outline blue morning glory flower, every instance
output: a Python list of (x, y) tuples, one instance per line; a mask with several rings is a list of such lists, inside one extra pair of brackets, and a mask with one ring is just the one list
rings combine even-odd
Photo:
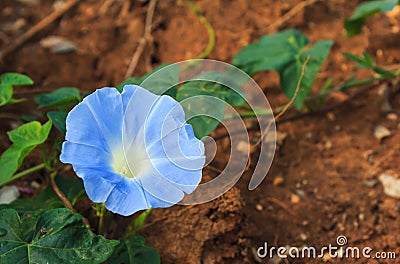
[(205, 160), (203, 143), (195, 137), (191, 126), (185, 122), (185, 115), (181, 105), (169, 96), (158, 96), (138, 86), (126, 85), (121, 94), (114, 88), (105, 88), (99, 89), (87, 97), (69, 112), (66, 122), (66, 140), (63, 144), (60, 160), (65, 163), (70, 163), (78, 176), (83, 179), (86, 192), (91, 200), (98, 203), (105, 202), (106, 208), (113, 212), (127, 216), (143, 209), (162, 207), (168, 207), (181, 201), (185, 193), (190, 194), (195, 190), (201, 180), (202, 170)]

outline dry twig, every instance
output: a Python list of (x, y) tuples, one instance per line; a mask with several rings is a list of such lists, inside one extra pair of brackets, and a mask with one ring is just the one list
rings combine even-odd
[(127, 71), (125, 75), (125, 79), (131, 77), (139, 61), (141, 54), (142, 54), (147, 43), (151, 38), (152, 24), (152, 22), (156, 5), (157, 0), (151, 0), (147, 11), (145, 24), (145, 28), (143, 37), (139, 40), (139, 44), (135, 52), (132, 57)]
[(302, 1), (295, 6), (289, 11), (286, 13), (273, 23), (268, 26), (265, 30), (265, 31), (269, 33), (274, 31), (280, 27), (280, 26), (286, 22), (295, 15), (306, 7), (313, 4), (318, 1), (321, 1), (319, 0), (305, 0), (307, 1)]
[(61, 8), (55, 11), (43, 19), (23, 34), (12, 41), (1, 51), (0, 52), (0, 60), (1, 62), (4, 58), (6, 56), (10, 53), (14, 51), (18, 48), (28, 40), (52, 23), (73, 7), (75, 5), (81, 1), (78, 0), (71, 0), (67, 2), (61, 7)]
[[(301, 72), (297, 85), (295, 92), (293, 96), (289, 102), (285, 105), (281, 112), (280, 112), (276, 115), (275, 120), (276, 121), (280, 119), (293, 104), (300, 90), (301, 84), (302, 81), (305, 74), (305, 69), (310, 59), (310, 56), (307, 56), (307, 57), (304, 63), (303, 63)], [(272, 121), (274, 120), (270, 121), (260, 137), (260, 138), (251, 148), (250, 154), (251, 153), (257, 148), (256, 147), (260, 145), (262, 141), (268, 132), (269, 128), (272, 124), (275, 121)]]
[[(54, 171), (50, 176), (50, 182), (53, 189), (56, 194), (63, 202), (66, 207), (72, 211), (72, 212), (77, 213), (77, 212), (68, 199), (60, 190), (55, 182), (54, 177), (56, 176), (57, 172), (58, 171)], [(85, 225), (89, 226), (89, 223), (87, 219), (83, 217), (82, 216), (82, 221), (83, 221)]]

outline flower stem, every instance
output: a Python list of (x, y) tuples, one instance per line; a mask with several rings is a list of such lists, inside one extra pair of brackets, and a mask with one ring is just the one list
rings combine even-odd
[(25, 176), (30, 174), (34, 172), (42, 169), (45, 168), (45, 164), (43, 163), (40, 164), (25, 170), (21, 172), (16, 174), (12, 177), (0, 183), (0, 186), (4, 185), (10, 182)]
[(134, 220), (129, 226), (126, 233), (125, 237), (127, 237), (134, 234), (138, 231), (142, 229), (144, 226), (145, 222), (147, 218), (153, 210), (153, 208), (149, 208), (143, 212), (138, 216), (134, 219)]
[(213, 28), (206, 18), (202, 14), (198, 7), (193, 4), (190, 0), (184, 0), (184, 2), (187, 6), (189, 8), (196, 14), (199, 19), (200, 23), (204, 25), (207, 31), (209, 37), (209, 41), (207, 47), (203, 50), (204, 51), (195, 58), (197, 59), (203, 59), (207, 57), (212, 51), (214, 49), (215, 43), (215, 32)]
[[(64, 205), (74, 213), (78, 213), (77, 212), (72, 205), (68, 199), (61, 191), (58, 187), (55, 181), (55, 177), (57, 176), (58, 171), (56, 170), (50, 174), (50, 182), (53, 189), (57, 196), (63, 201)], [(86, 226), (89, 226), (89, 223), (87, 219), (82, 216), (82, 220)]]
[[(389, 80), (388, 78), (380, 77), (372, 77), (370, 78), (353, 81), (337, 86), (326, 91), (322, 93), (316, 94), (309, 96), (305, 99), (305, 103), (316, 99), (322, 98), (335, 92), (344, 91), (348, 89), (368, 84), (372, 83), (375, 81)], [(260, 116), (267, 116), (272, 114), (271, 110), (267, 109), (253, 109), (253, 111), (239, 113), (240, 118), (250, 118)], [(273, 110), (274, 115), (279, 113), (283, 110), (284, 106), (280, 106)], [(234, 119), (236, 115), (229, 115), (224, 118), (224, 120), (227, 120)]]
[(104, 230), (104, 220), (106, 213), (105, 203), (101, 203), (99, 207), (97, 207), (97, 211), (96, 213), (99, 218), (98, 230), (98, 234), (101, 235), (103, 234)]

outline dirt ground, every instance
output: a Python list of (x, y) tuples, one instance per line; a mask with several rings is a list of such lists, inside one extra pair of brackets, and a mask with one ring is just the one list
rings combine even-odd
[[(377, 85), (353, 98), (345, 100), (359, 89), (346, 93), (336, 93), (325, 106), (338, 105), (330, 109), (278, 124), (277, 129), (285, 138), (278, 147), (272, 167), (263, 183), (254, 192), (247, 189), (249, 175), (244, 175), (236, 187), (223, 196), (209, 203), (192, 207), (176, 206), (169, 209), (155, 210), (149, 220), (149, 225), (142, 231), (148, 242), (160, 252), (163, 263), (322, 263), (400, 263), (400, 201), (386, 195), (377, 177), (383, 172), (400, 178), (400, 124), (400, 97), (398, 84), (383, 83)], [(48, 91), (67, 86), (78, 87), (84, 91), (91, 91), (96, 88), (115, 85), (123, 80), (130, 60), (142, 36), (148, 1), (107, 1), (83, 0), (58, 20), (38, 33), (14, 52), (8, 55), (0, 67), (0, 72), (16, 71), (29, 75), (35, 82), (34, 87), (17, 90), (16, 97), (31, 97), (40, 91)], [(200, 0), (194, 2), (216, 31), (216, 45), (208, 58), (229, 62), (240, 49), (265, 34), (288, 28), (300, 29), (313, 41), (331, 39), (335, 43), (328, 59), (318, 76), (314, 88), (318, 89), (330, 77), (334, 77), (334, 84), (339, 84), (353, 74), (358, 78), (371, 76), (371, 72), (353, 69), (354, 64), (343, 57), (342, 52), (358, 54), (367, 51), (374, 56), (378, 64), (389, 67), (398, 67), (400, 62), (400, 34), (395, 30), (396, 24), (383, 15), (377, 15), (368, 21), (361, 34), (349, 39), (344, 38), (343, 20), (350, 15), (360, 1), (329, 0), (317, 2), (303, 9), (276, 30), (268, 27), (301, 1), (297, 0), (262, 1), (240, 0)], [(160, 64), (194, 58), (204, 49), (208, 41), (207, 32), (194, 13), (179, 0), (159, 0), (155, 11), (151, 45), (145, 49), (134, 75), (140, 76)], [(375, 251), (396, 251), (398, 260), (358, 259), (330, 259), (327, 255), (322, 259), (258, 259), (256, 250), (266, 242), (271, 246), (314, 246), (320, 248), (329, 244), (336, 245), (336, 238), (341, 235), (347, 236), (349, 246), (370, 247)], [(0, 4), (0, 50), (51, 12), (55, 1), (46, 0), (28, 1), (2, 0)], [(272, 107), (288, 102), (279, 90), (278, 76), (274, 73), (261, 73), (254, 78), (264, 90)], [(78, 51), (64, 54), (54, 54), (40, 45), (40, 40), (51, 35), (64, 36), (78, 45)], [(1, 134), (0, 152), (9, 145), (3, 133), (14, 125), (10, 120), (3, 119), (0, 124)], [(382, 97), (380, 92), (385, 86), (390, 88), (389, 101), (392, 107), (390, 113), (381, 111)], [(374, 130), (380, 124), (391, 130), (391, 136), (382, 140), (374, 138)], [(223, 164), (227, 157), (223, 155), (225, 143), (220, 142), (215, 164)], [(35, 109), (28, 107), (10, 107), (6, 110), (35, 114)], [(214, 177), (216, 173), (206, 168), (204, 177)], [(292, 110), (285, 117), (299, 114)], [(117, 218), (113, 226), (125, 220)], [(35, 163), (34, 154), (30, 162)]]

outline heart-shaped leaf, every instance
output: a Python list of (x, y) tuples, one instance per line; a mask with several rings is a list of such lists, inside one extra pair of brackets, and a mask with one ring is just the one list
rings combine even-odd
[(303, 65), (309, 55), (310, 59), (305, 68), (305, 73), (301, 82), (299, 92), (294, 102), (297, 109), (301, 109), (307, 96), (311, 90), (312, 86), (319, 71), (323, 63), (326, 59), (333, 42), (328, 40), (320, 41), (308, 49), (304, 49), (310, 42), (308, 38), (300, 32), (296, 30), (287, 30), (271, 35), (264, 36), (258, 41), (243, 48), (233, 59), (233, 64), (251, 75), (263, 70), (274, 70), (279, 73), (282, 90), (289, 99), (293, 97), (299, 80), (301, 75)]
[(35, 220), (27, 215), (21, 219), (16, 211), (12, 209), (5, 209), (0, 211), (0, 263), (8, 264), (23, 263), (72, 263), (76, 264), (97, 263), (102, 263), (112, 254), (114, 247), (120, 243), (114, 240), (108, 240), (103, 237), (94, 235), (83, 223), (81, 215), (72, 213), (69, 209), (62, 208), (60, 209), (54, 209), (41, 213)]
[(38, 145), (43, 143), (47, 139), (52, 125), (51, 121), (46, 122), (43, 126), (37, 121), (33, 121), (28, 123), (24, 124), (17, 128), (7, 133), (10, 139), (13, 143), (13, 145), (3, 153), (0, 159), (0, 186), (9, 181), (13, 175), (18, 169), (21, 165), (24, 158)]

